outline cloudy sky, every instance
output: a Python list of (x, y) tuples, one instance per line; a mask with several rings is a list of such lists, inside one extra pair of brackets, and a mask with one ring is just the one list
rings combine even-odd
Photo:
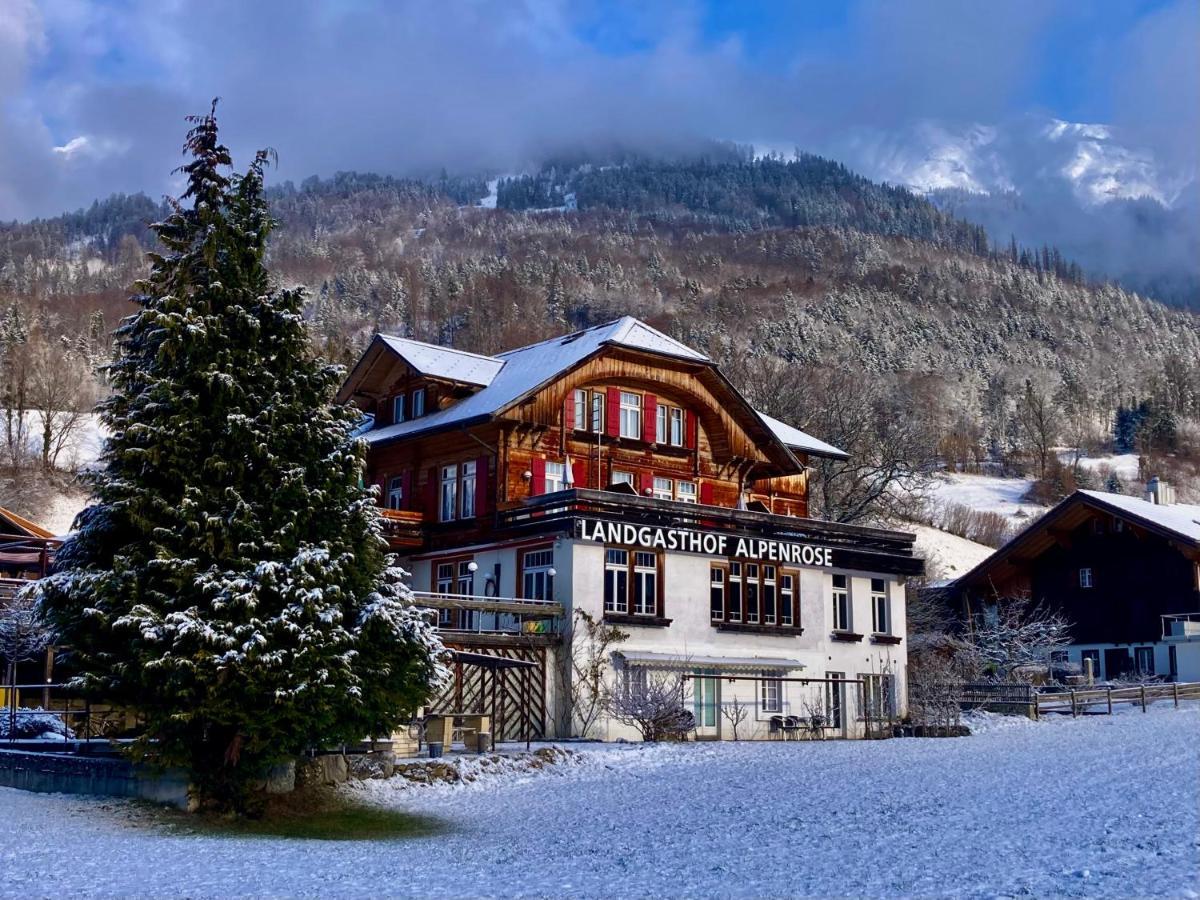
[(900, 131), (917, 121), (997, 123), (1028, 113), (1117, 126), (1124, 141), (1179, 165), (1195, 165), (1200, 127), (1200, 3), (1195, 0), (881, 0), (664, 3), (536, 0), (0, 0), (0, 220), (52, 214), (118, 191), (170, 192), (187, 113), (202, 112), (217, 94), (225, 137), (242, 161), (260, 145), (277, 149), (282, 179), (353, 169), (403, 174), (472, 167), (516, 171), (550, 147), (601, 140), (659, 146), (707, 136), (823, 150), (857, 127)]

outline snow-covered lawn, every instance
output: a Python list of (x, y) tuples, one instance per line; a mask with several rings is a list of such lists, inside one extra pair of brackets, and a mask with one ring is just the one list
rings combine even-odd
[(21, 897), (66, 893), (76, 896), (605, 896), (1088, 896), (1199, 896), (1200, 877), (1200, 704), (1177, 710), (1159, 703), (1147, 714), (1128, 709), (1115, 716), (1033, 722), (989, 719), (983, 733), (968, 738), (861, 742), (716, 744), (588, 748), (583, 762), (524, 777), (495, 777), (464, 786), (419, 787), (398, 781), (372, 782), (356, 795), (370, 802), (441, 818), (453, 827), (447, 835), (382, 842), (329, 842), (165, 833), (120, 802), (0, 791), (0, 809), (9, 839), (0, 854), (0, 894)]
[(936, 579), (953, 579), (965, 574), (994, 552), (993, 548), (929, 526), (906, 522), (896, 526), (902, 531), (907, 531), (916, 534), (916, 552), (926, 560), (927, 572)]

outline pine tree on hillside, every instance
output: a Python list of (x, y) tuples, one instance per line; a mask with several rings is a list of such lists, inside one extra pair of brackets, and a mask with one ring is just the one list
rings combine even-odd
[(147, 729), (136, 749), (144, 758), (189, 769), (200, 794), (221, 805), (246, 808), (249, 784), (269, 765), (312, 747), (386, 734), (424, 700), (443, 671), (436, 659), (441, 646), (411, 605), (411, 595), (387, 555), (373, 499), (361, 485), (364, 449), (351, 435), (356, 413), (330, 404), (341, 373), (313, 359), (301, 314), (303, 293), (274, 287), (263, 260), (272, 223), (263, 195), (264, 152), (243, 175), (228, 175), (231, 155), (219, 142), (214, 103), (212, 114), (189, 119), (187, 189), (165, 221), (153, 227), (164, 249), (151, 255), (151, 276), (137, 285), (139, 309), (116, 332), (118, 357), (108, 372), (115, 392), (99, 407), (110, 436), (92, 486), (96, 502), (79, 516), (77, 532), (58, 553), (56, 574), (32, 587), (89, 694), (138, 709)]

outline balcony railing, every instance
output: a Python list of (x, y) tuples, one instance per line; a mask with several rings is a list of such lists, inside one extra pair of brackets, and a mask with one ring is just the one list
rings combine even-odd
[(1162, 641), (1188, 641), (1195, 640), (1200, 641), (1200, 612), (1162, 615)]
[(418, 606), (429, 609), (439, 631), (461, 633), (508, 635), (542, 635), (559, 633), (564, 609), (560, 602), (517, 598), (448, 594), (414, 591), (413, 595)]

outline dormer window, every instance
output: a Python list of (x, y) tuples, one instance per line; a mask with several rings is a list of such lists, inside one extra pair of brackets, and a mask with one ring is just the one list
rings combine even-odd
[(401, 394), (393, 397), (393, 423), (401, 423), (406, 421), (405, 411), (406, 413), (405, 395)]
[(413, 391), (411, 397), (411, 419), (419, 418), (425, 414), (425, 408), (426, 392), (424, 388), (420, 388)]

